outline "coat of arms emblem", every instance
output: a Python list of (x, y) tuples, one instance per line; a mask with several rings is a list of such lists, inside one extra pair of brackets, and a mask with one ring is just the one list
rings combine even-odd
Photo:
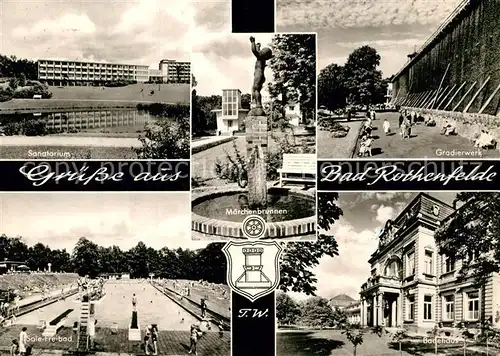
[(230, 241), (223, 247), (223, 251), (227, 259), (227, 283), (235, 292), (253, 301), (274, 291), (279, 284), (279, 259), (283, 248), (276, 241), (268, 242), (261, 241), (251, 242), (234, 242)]

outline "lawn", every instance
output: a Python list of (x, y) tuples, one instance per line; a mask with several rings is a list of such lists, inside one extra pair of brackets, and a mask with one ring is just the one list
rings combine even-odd
[[(0, 112), (9, 113), (20, 111), (26, 112), (33, 111), (39, 112), (48, 111), (62, 111), (70, 109), (74, 110), (78, 109), (125, 108), (136, 108), (138, 103), (181, 103), (189, 105), (190, 101), (190, 87), (186, 84), (179, 85), (171, 84), (135, 84), (130, 86), (112, 88), (92, 87), (50, 87), (49, 90), (53, 93), (53, 97), (49, 99), (33, 100), (35, 99), (14, 99), (0, 103)], [(150, 95), (152, 89), (154, 94)]]
[[(53, 159), (132, 159), (137, 159), (137, 156), (132, 148), (122, 147), (93, 147), (43, 146), (3, 146), (1, 149), (1, 159), (36, 159), (41, 160), (50, 158)], [(51, 157), (35, 157), (39, 152), (50, 152)]]
[[(180, 103), (190, 104), (190, 84), (134, 84), (122, 87), (92, 87), (81, 86), (71, 87), (60, 87), (50, 86), (49, 91), (53, 94), (52, 99), (72, 99), (95, 100), (110, 100), (133, 101), (148, 101), (157, 102)], [(155, 92), (151, 96), (151, 91)]]

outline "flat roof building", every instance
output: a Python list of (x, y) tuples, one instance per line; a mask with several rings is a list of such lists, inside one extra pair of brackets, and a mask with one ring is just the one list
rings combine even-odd
[(235, 131), (243, 130), (244, 124), (244, 120), (249, 110), (242, 108), (241, 101), (241, 91), (238, 89), (222, 89), (222, 108), (213, 110), (216, 114), (217, 130), (219, 135), (224, 135), (231, 134)]
[(161, 71), (163, 78), (163, 82), (168, 83), (190, 83), (191, 77), (190, 66), (190, 62), (178, 62), (174, 60), (164, 59), (159, 62), (159, 70)]
[(62, 86), (67, 85), (73, 86), (82, 85), (100, 85), (105, 83), (127, 81), (141, 83), (147, 82), (180, 83), (184, 83), (189, 84), (191, 79), (190, 66), (190, 62), (177, 62), (174, 60), (162, 60), (159, 64), (159, 69), (151, 69), (146, 65), (112, 63), (83, 61), (56, 60), (50, 59), (41, 59), (37, 61), (38, 67), (38, 79), (50, 85), (58, 85)]
[(52, 85), (87, 85), (95, 83), (119, 81), (135, 81), (139, 83), (149, 81), (149, 67), (145, 65), (106, 63), (83, 61), (52, 60), (48, 59), (40, 59), (38, 62), (38, 79)]

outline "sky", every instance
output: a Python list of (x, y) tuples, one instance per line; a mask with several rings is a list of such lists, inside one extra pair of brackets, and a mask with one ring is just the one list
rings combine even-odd
[(202, 34), (229, 24), (229, 11), (212, 0), (69, 0), (40, 0), (34, 1), (0, 0), (0, 53), (34, 60), (41, 59), (59, 59), (101, 61), (147, 65), (157, 68), (160, 59), (190, 60), (191, 45), (203, 38)]
[(364, 45), (369, 45), (375, 48), (381, 56), (380, 68), (384, 77), (389, 77), (398, 72), (408, 59), (407, 55), (415, 51), (426, 41), (462, 0), (281, 0), (276, 0), (276, 22), (277, 30), (281, 32), (292, 31), (310, 31), (318, 33), (318, 69), (320, 70), (332, 63), (343, 65), (352, 51)]
[[(370, 275), (370, 265), (368, 261), (371, 255), (378, 247), (378, 234), (387, 220), (396, 218), (418, 193), (410, 192), (367, 192), (363, 193), (339, 193), (337, 204), (343, 211), (343, 216), (334, 224), (329, 232), (334, 235), (338, 244), (339, 256), (333, 257), (323, 257), (317, 267), (313, 270), (318, 280), (316, 285), (318, 289), (316, 295), (329, 299), (339, 294), (346, 294), (355, 299), (359, 299), (360, 288)], [(450, 192), (427, 193), (448, 204), (452, 205), (456, 193)], [(309, 298), (302, 294), (292, 293), (290, 294), (299, 300)]]
[(191, 208), (189, 192), (164, 193), (79, 193), (0, 193), (0, 234), (5, 234), (10, 237), (22, 236), (25, 242), (30, 246), (40, 242), (54, 249), (66, 248), (70, 253), (80, 237), (85, 237), (104, 247), (115, 245), (127, 250), (135, 246), (140, 241), (156, 249), (164, 247), (174, 248), (178, 247), (196, 249), (205, 246), (206, 242), (191, 240)]
[[(254, 68), (256, 59), (251, 51), (251, 45), (249, 40), (250, 34), (231, 34), (229, 27), (222, 27), (213, 31), (193, 46), (192, 61), (192, 70), (197, 82), (196, 90), (199, 95), (205, 96), (222, 94), (222, 89), (239, 89), (244, 93), (250, 93), (253, 81)], [(273, 35), (271, 34), (255, 34), (256, 42), (261, 43), (261, 47), (270, 47)], [(265, 95), (267, 85), (272, 79), (272, 73), (267, 66), (264, 74), (266, 79), (262, 93)]]

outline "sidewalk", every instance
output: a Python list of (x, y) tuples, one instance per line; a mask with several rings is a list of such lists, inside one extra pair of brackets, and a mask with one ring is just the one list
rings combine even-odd
[(47, 146), (70, 147), (78, 146), (89, 147), (124, 147), (128, 148), (133, 147), (141, 147), (140, 141), (136, 138), (127, 138), (95, 137), (73, 136), (0, 136), (0, 146)]

